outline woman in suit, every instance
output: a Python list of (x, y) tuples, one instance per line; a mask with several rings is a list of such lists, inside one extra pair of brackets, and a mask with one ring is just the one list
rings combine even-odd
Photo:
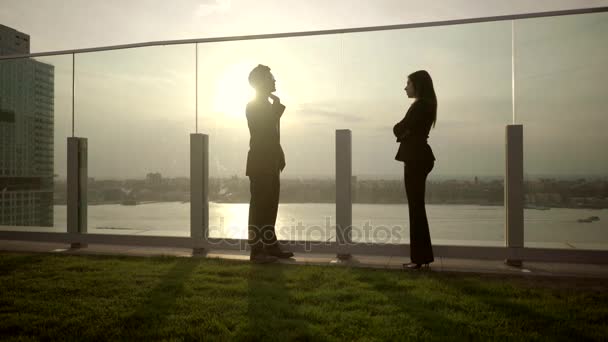
[(409, 75), (405, 89), (408, 97), (415, 99), (408, 110), (404, 118), (394, 126), (393, 131), (400, 145), (395, 159), (404, 162), (404, 176), (405, 188), (408, 201), (410, 228), (410, 263), (404, 264), (404, 268), (411, 269), (419, 269), (424, 266), (428, 268), (430, 263), (434, 261), (427, 217), (425, 207), (425, 184), (427, 176), (433, 168), (435, 159), (433, 152), (427, 141), (431, 127), (435, 126), (437, 115), (437, 101), (431, 77), (425, 70), (420, 70)]

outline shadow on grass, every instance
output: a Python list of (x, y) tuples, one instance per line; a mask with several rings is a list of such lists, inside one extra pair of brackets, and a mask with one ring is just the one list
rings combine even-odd
[(111, 327), (108, 331), (117, 331), (117, 337), (132, 336), (136, 336), (141, 337), (150, 334), (151, 339), (155, 337), (159, 327), (162, 327), (164, 322), (175, 306), (176, 301), (184, 292), (185, 284), (199, 264), (196, 260), (184, 260), (176, 259), (172, 267), (162, 278), (160, 283), (154, 288), (146, 294), (146, 300), (140, 304), (134, 312), (122, 322), (120, 330), (115, 327)]
[[(601, 337), (591, 333), (598, 330), (596, 326), (587, 325), (586, 317), (582, 317), (586, 322), (576, 322), (571, 307), (562, 307), (563, 312), (544, 313), (533, 308), (540, 308), (547, 305), (543, 298), (537, 298), (536, 294), (543, 289), (532, 291), (521, 289), (528, 298), (517, 295), (516, 290), (510, 291), (512, 295), (501, 295), (499, 290), (494, 292), (468, 279), (460, 279), (451, 282), (451, 287), (459, 292), (461, 296), (468, 296), (487, 308), (487, 312), (494, 312), (502, 321), (496, 332), (496, 336), (525, 336), (536, 338), (540, 337), (552, 340), (594, 340)], [(516, 301), (524, 301), (536, 297), (536, 302), (529, 301), (527, 306)]]
[[(373, 274), (356, 278), (361, 282), (365, 282), (378, 292), (387, 297), (390, 302), (406, 320), (400, 323), (404, 327), (401, 331), (406, 331), (408, 336), (390, 336), (391, 339), (413, 338), (418, 339), (452, 339), (457, 338), (464, 339), (479, 338), (477, 332), (473, 331), (468, 325), (453, 319), (446, 314), (447, 306), (451, 310), (459, 309), (447, 303), (419, 295), (416, 285), (404, 286), (397, 284), (395, 278), (388, 277), (385, 272), (373, 272)], [(411, 274), (404, 275), (414, 282), (427, 276), (426, 271), (409, 271)]]
[(236, 333), (236, 339), (248, 341), (281, 340), (315, 341), (324, 340), (317, 330), (311, 328), (305, 317), (301, 316), (290, 298), (284, 272), (290, 266), (281, 264), (265, 265), (252, 264), (248, 275), (247, 314), (248, 323)]
[[(577, 322), (570, 322), (567, 318), (575, 318), (570, 308), (564, 308), (564, 313), (546, 313), (536, 309), (547, 305), (546, 301), (523, 289), (523, 294), (516, 289), (492, 289), (485, 286), (483, 279), (476, 281), (462, 278), (413, 271), (405, 276), (406, 284), (398, 284), (396, 279), (382, 273), (359, 275), (358, 280), (367, 283), (380, 293), (385, 295), (407, 320), (403, 324), (409, 326), (407, 330), (411, 337), (427, 339), (462, 339), (466, 340), (493, 339), (497, 338), (559, 340), (594, 340), (599, 338), (597, 331), (601, 327), (589, 325), (576, 326)], [(415, 284), (408, 286), (407, 282), (423, 282), (430, 280), (444, 282), (425, 290)]]
[(11, 254), (5, 254), (3, 253), (0, 257), (0, 275), (8, 275), (18, 270), (26, 270), (31, 266), (36, 264), (40, 264), (43, 260), (43, 256), (39, 255), (35, 255), (27, 254), (29, 255)]

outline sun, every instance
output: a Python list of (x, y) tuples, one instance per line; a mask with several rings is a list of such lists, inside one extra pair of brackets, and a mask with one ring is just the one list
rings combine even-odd
[(255, 92), (250, 86), (248, 82), (248, 77), (249, 73), (256, 64), (248, 62), (241, 62), (229, 65), (221, 75), (216, 86), (213, 107), (214, 112), (225, 115), (230, 118), (240, 118), (244, 116), (246, 105), (254, 96)]

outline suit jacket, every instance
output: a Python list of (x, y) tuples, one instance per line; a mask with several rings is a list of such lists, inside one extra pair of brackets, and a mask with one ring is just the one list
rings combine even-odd
[(250, 148), (247, 157), (246, 175), (275, 174), (283, 170), (286, 165), (284, 153), (280, 144), (280, 119), (286, 107), (279, 103), (272, 104), (268, 101), (253, 100), (247, 104), (246, 113), (250, 135)]
[(394, 158), (399, 161), (428, 160), (435, 160), (435, 157), (427, 141), (432, 124), (432, 105), (424, 100), (416, 100), (409, 108), (404, 118), (393, 127), (393, 132), (400, 144), (398, 151)]

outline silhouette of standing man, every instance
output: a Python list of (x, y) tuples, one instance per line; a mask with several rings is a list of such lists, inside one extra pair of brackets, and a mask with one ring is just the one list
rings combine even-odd
[(260, 64), (249, 73), (249, 82), (256, 92), (256, 98), (247, 104), (246, 113), (250, 135), (250, 147), (247, 158), (246, 174), (250, 180), (250, 190), (251, 198), (250, 202), (248, 231), (251, 250), (250, 261), (258, 263), (266, 263), (273, 262), (280, 258), (290, 258), (294, 254), (290, 252), (282, 251), (278, 244), (275, 231), (280, 189), (280, 173), (286, 165), (284, 153), (280, 144), (280, 119), (286, 108), (276, 95), (272, 94), (276, 89), (276, 82), (268, 66)]

